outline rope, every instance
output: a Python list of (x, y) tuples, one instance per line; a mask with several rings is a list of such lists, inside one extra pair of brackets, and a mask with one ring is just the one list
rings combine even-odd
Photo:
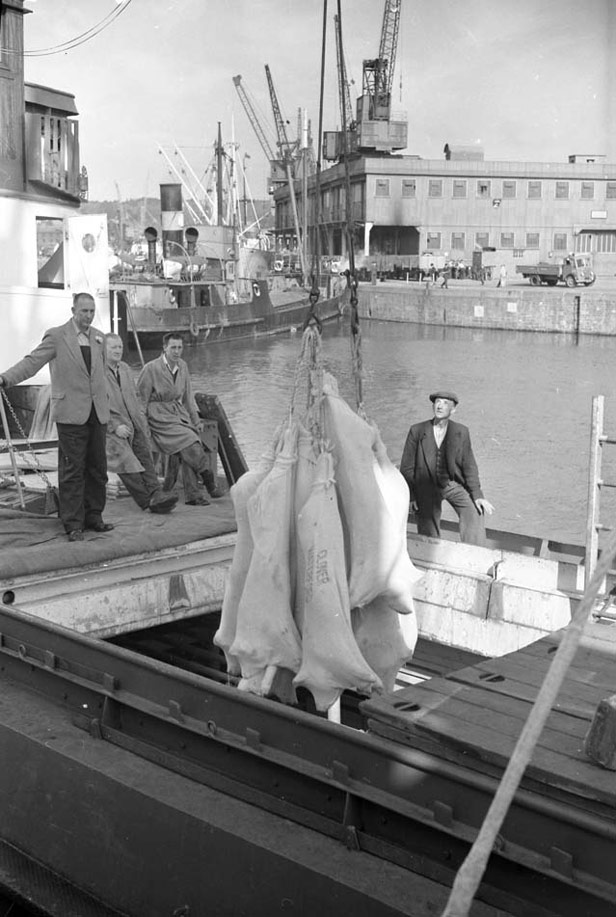
[(311, 433), (315, 440), (322, 440), (322, 426), (321, 411), (323, 383), (323, 368), (322, 341), (320, 332), (316, 327), (311, 325), (304, 332), (302, 336), (302, 345), (296, 368), (289, 412), (289, 419), (292, 419), (297, 409), (300, 385), (304, 383), (306, 387), (304, 424)]
[(603, 551), (581, 602), (568, 625), (527, 720), (517, 742), (492, 803), (487, 813), (476, 840), (456, 876), (448, 902), (441, 917), (467, 917), (474, 897), (479, 886), (497, 837), (519, 784), (560, 690), (568, 669), (579, 646), (585, 626), (590, 616), (598, 594), (602, 591), (604, 578), (608, 573), (616, 556), (616, 533), (614, 533)]
[(316, 168), (315, 173), (315, 208), (314, 225), (315, 229), (312, 252), (312, 285), (309, 297), (310, 305), (302, 330), (305, 330), (312, 323), (321, 331), (322, 327), (318, 314), (317, 305), (320, 294), (321, 240), (321, 193), (321, 168), (325, 70), (327, 23), (327, 0), (324, 0), (323, 11), (322, 42), (318, 131)]
[[(356, 272), (355, 267), (353, 232), (354, 224), (352, 213), (352, 203), (347, 129), (346, 118), (346, 113), (343, 105), (341, 113), (342, 138), (344, 161), (346, 208), (346, 236), (349, 267), (346, 273), (348, 287), (350, 291), (350, 321), (352, 368), (355, 386), (356, 401), (358, 412), (361, 416), (365, 417), (363, 401), (363, 364), (361, 348), (361, 331), (359, 322)], [(338, 44), (342, 49), (342, 19), (341, 0), (337, 0), (337, 16)], [(338, 79), (342, 79), (341, 72)]]

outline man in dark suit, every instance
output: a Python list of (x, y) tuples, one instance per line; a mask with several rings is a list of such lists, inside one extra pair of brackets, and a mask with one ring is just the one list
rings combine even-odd
[(109, 403), (105, 374), (104, 333), (91, 327), (95, 312), (94, 298), (89, 293), (78, 293), (73, 296), (72, 316), (66, 324), (46, 330), (42, 341), (33, 351), (0, 376), (0, 386), (11, 387), (30, 378), (49, 363), (51, 380), (51, 419), (56, 422), (58, 434), (58, 461), (59, 515), (70, 541), (82, 541), (85, 529), (101, 533), (110, 531), (114, 525), (103, 522), (102, 515), (106, 501), (107, 468), (106, 461), (106, 425), (109, 419)]
[(400, 466), (400, 470), (409, 486), (412, 510), (416, 513), (418, 534), (439, 538), (442, 500), (449, 502), (459, 517), (461, 542), (479, 545), (485, 544), (484, 515), (493, 513), (493, 507), (483, 496), (476, 462), (473, 453), (468, 428), (450, 419), (456, 410), (459, 400), (455, 392), (437, 391), (429, 396), (433, 405), (434, 415), (432, 419), (412, 426), (407, 437)]

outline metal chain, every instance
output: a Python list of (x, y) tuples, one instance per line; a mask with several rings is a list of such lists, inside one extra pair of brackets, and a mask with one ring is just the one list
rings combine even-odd
[[(2, 397), (21, 436), (25, 441), (27, 446), (28, 452), (34, 464), (30, 466), (31, 470), (35, 471), (43, 481), (47, 487), (53, 489), (54, 486), (42, 467), (38, 458), (32, 447), (30, 441), (26, 435), (13, 407), (4, 389), (0, 389)], [(9, 444), (5, 438), (4, 440), (8, 448)]]

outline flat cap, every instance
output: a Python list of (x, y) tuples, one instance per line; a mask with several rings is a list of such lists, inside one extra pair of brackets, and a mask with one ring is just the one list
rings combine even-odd
[(429, 399), (433, 404), (437, 398), (447, 399), (453, 402), (457, 405), (459, 402), (459, 397), (453, 392), (440, 390), (429, 395)]

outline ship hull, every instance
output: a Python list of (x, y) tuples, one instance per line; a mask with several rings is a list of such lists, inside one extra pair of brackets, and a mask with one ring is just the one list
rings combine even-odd
[[(176, 285), (137, 283), (112, 285), (112, 296), (116, 298), (113, 308), (119, 330), (130, 347), (135, 346), (137, 339), (141, 348), (150, 349), (160, 347), (162, 336), (171, 332), (180, 333), (187, 343), (201, 344), (218, 343), (286, 332), (301, 328), (311, 313), (309, 295), (300, 287), (288, 292), (269, 293), (267, 281), (253, 281), (251, 298), (246, 302), (225, 303), (215, 285), (195, 284), (191, 290), (190, 284)], [(343, 313), (346, 299), (343, 292), (332, 293), (326, 288), (320, 296), (314, 311), (320, 322), (327, 322), (338, 319)]]

